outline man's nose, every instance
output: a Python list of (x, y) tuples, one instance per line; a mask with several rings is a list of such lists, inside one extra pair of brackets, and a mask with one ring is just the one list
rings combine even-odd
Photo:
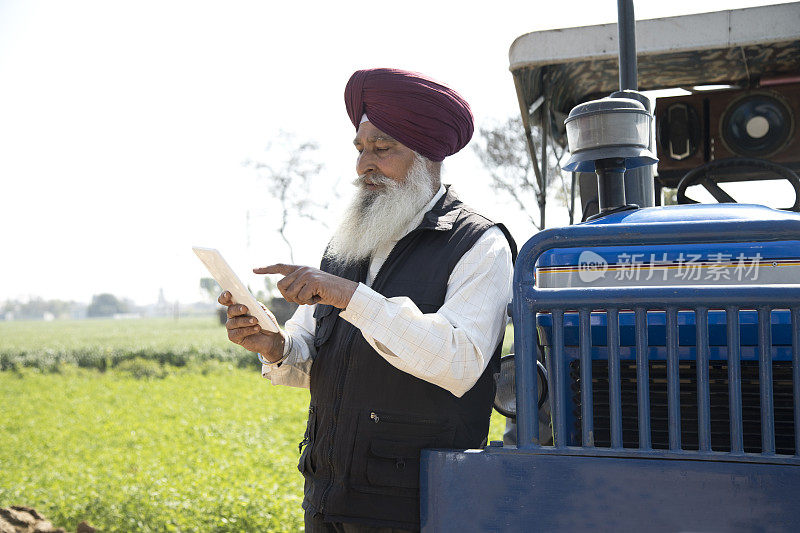
[(375, 163), (375, 159), (374, 154), (365, 149), (359, 155), (356, 166), (357, 174), (360, 175), (379, 171)]

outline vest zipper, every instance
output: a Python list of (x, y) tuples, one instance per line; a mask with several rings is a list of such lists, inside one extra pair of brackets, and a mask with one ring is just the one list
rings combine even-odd
[[(299, 443), (298, 448), (299, 453), (302, 453), (303, 447), (310, 443), (310, 436), (311, 430), (310, 425), (312, 424), (308, 423), (302, 441)], [(309, 410), (309, 421), (314, 413), (314, 407), (310, 405)]]
[(388, 423), (395, 423), (419, 425), (428, 425), (443, 426), (447, 423), (443, 420), (427, 419), (418, 419), (410, 416), (408, 417), (380, 414), (373, 411), (370, 414), (370, 419), (376, 424), (381, 422)]
[[(347, 372), (349, 365), (349, 356), (348, 356), (343, 367), (340, 378), (337, 383), (337, 393), (332, 412), (330, 428), (330, 442), (328, 452), (328, 464), (330, 472), (330, 479), (321, 496), (319, 513), (324, 516), (326, 500), (331, 489), (334, 483), (334, 473), (335, 469), (334, 464), (333, 457), (335, 449), (335, 440), (339, 409), (342, 400), (344, 384), (346, 380)], [(355, 334), (356, 328), (352, 328), (344, 344), (347, 351), (344, 353), (349, 353)]]

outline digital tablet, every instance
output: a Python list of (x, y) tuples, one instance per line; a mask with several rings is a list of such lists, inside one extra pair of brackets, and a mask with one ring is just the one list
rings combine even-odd
[(249, 314), (255, 317), (263, 330), (278, 333), (279, 329), (277, 321), (273, 314), (259, 303), (221, 255), (218, 250), (209, 248), (193, 247), (193, 251), (203, 263), (222, 289), (230, 292), (235, 303), (244, 305), (248, 308)]

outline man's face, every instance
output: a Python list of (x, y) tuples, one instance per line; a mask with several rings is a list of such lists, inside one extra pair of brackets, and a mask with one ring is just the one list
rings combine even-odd
[(370, 174), (380, 174), (399, 183), (405, 182), (408, 172), (412, 165), (415, 155), (413, 151), (377, 128), (369, 122), (362, 122), (359, 127), (356, 136), (353, 142), (359, 153), (356, 168), (358, 175), (366, 178), (363, 185), (367, 190), (374, 192), (382, 192), (386, 185), (370, 182)]
[(355, 263), (370, 257), (382, 246), (398, 240), (422, 207), (431, 200), (439, 186), (438, 177), (433, 175), (430, 162), (410, 149), (381, 131), (368, 122), (360, 124), (354, 143), (359, 152), (356, 170), (360, 176), (353, 183), (358, 189), (333, 236), (326, 254), (335, 260), (344, 263)]

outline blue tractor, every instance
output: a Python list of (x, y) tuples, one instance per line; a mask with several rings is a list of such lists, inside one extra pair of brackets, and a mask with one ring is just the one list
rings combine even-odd
[[(634, 29), (632, 1), (619, 0), (619, 24), (531, 33), (517, 39), (510, 50), (511, 65), (533, 162), (546, 161), (548, 140), (569, 143), (573, 190), (580, 190), (583, 223), (540, 232), (523, 245), (515, 266), (512, 312), (516, 357), (505, 361), (497, 405), (516, 420), (516, 444), (494, 442), (479, 450), (425, 450), (421, 459), (421, 518), (424, 531), (800, 531), (800, 303), (800, 78), (800, 3), (642, 21)], [(795, 194), (784, 210), (736, 202), (726, 184), (763, 184), (776, 179), (787, 181)], [(654, 111), (638, 91), (710, 84), (725, 87), (659, 99)], [(677, 190), (678, 205), (655, 206), (663, 188)], [(698, 204), (686, 194), (703, 187), (717, 203)], [(538, 125), (545, 141), (535, 147), (530, 125)], [(511, 398), (503, 398), (503, 384), (511, 383)], [(546, 179), (544, 163), (536, 175)]]

